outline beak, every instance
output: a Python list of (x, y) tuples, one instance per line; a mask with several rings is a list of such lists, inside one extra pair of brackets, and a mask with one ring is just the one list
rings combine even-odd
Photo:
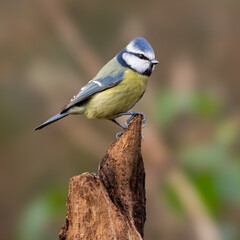
[(159, 61), (155, 59), (150, 62), (154, 65), (155, 65), (159, 63)]

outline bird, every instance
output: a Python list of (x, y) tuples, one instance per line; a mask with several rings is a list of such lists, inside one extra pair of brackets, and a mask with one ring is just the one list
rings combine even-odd
[[(96, 76), (80, 89), (77, 95), (72, 98), (64, 107), (61, 111), (34, 129), (39, 130), (52, 123), (69, 115), (83, 114), (90, 119), (107, 119), (112, 121), (124, 130), (118, 135), (121, 135), (126, 130), (129, 123), (136, 114), (141, 114), (143, 117), (143, 121), (145, 125), (145, 116), (142, 112), (128, 111), (141, 99), (145, 92), (148, 80), (150, 76), (155, 68), (155, 65), (159, 63), (155, 56), (154, 50), (148, 41), (142, 37), (135, 38), (111, 60), (103, 66)], [(124, 126), (115, 119), (124, 115), (130, 115)]]

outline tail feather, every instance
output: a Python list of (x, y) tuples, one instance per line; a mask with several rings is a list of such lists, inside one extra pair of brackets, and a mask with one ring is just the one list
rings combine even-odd
[(59, 113), (55, 115), (42, 124), (37, 127), (36, 129), (35, 127), (35, 130), (39, 130), (48, 125), (68, 115), (68, 113), (66, 112), (64, 113)]

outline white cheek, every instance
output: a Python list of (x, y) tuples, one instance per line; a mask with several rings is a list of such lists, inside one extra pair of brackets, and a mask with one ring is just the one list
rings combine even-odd
[(134, 55), (126, 53), (124, 53), (123, 56), (123, 58), (125, 61), (131, 68), (140, 73), (143, 73), (149, 68), (150, 64), (148, 60), (140, 59)]

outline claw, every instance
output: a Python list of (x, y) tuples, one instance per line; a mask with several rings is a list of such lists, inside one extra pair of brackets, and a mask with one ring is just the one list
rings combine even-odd
[(125, 127), (129, 127), (128, 126), (134, 117), (134, 115), (131, 116), (131, 117), (127, 119), (125, 123)]
[(142, 120), (142, 127), (143, 129), (146, 125), (146, 119), (144, 117)]
[(125, 131), (120, 131), (122, 132), (118, 132), (116, 135), (116, 139), (119, 139), (124, 132)]

